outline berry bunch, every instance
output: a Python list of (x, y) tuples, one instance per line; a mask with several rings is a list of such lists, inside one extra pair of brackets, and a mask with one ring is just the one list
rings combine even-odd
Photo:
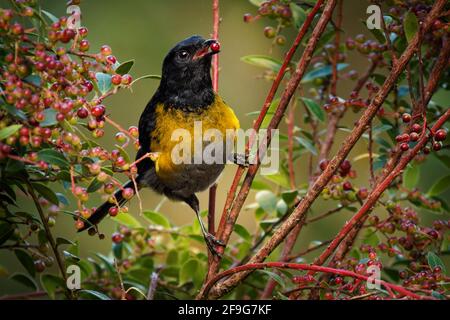
[[(70, 17), (64, 16), (52, 21), (43, 16), (34, 0), (15, 1), (14, 9), (0, 9), (1, 64), (0, 71), (1, 106), (0, 113), (0, 167), (6, 172), (5, 181), (19, 185), (27, 182), (17, 178), (17, 171), (10, 171), (10, 167), (26, 172), (30, 180), (38, 180), (42, 186), (35, 188), (42, 205), (47, 211), (47, 225), (54, 226), (56, 214), (67, 200), (61, 201), (63, 195), (58, 196), (42, 184), (61, 179), (77, 200), (78, 208), (75, 212), (75, 228), (81, 228), (95, 209), (86, 206), (91, 193), (98, 190), (113, 202), (112, 191), (121, 185), (114, 177), (114, 172), (121, 172), (133, 177), (137, 172), (136, 166), (132, 164), (125, 148), (130, 144), (135, 147), (139, 147), (137, 127), (133, 126), (126, 130), (109, 118), (105, 99), (132, 84), (133, 78), (128, 74), (133, 62), (120, 64), (109, 45), (103, 45), (98, 52), (90, 53), (91, 47), (87, 37), (89, 33), (86, 27), (74, 28), (69, 23)], [(89, 138), (98, 139), (104, 136), (105, 123), (110, 123), (119, 129), (116, 138), (118, 148), (109, 151)], [(30, 28), (21, 18), (40, 21), (41, 29)], [(40, 232), (42, 227), (27, 219), (31, 232)], [(123, 189), (124, 198), (132, 197), (133, 189)], [(111, 216), (118, 215), (118, 207), (110, 211)], [(43, 263), (36, 263), (36, 268), (42, 270)], [(36, 38), (37, 31), (42, 35)]]

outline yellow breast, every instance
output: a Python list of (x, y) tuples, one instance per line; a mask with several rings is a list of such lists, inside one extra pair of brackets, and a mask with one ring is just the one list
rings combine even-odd
[(172, 136), (173, 132), (178, 129), (183, 129), (190, 134), (194, 141), (194, 123), (201, 120), (202, 129), (203, 133), (209, 129), (215, 129), (221, 132), (225, 140), (227, 129), (237, 129), (240, 127), (239, 122), (233, 111), (217, 94), (214, 101), (211, 106), (199, 112), (187, 112), (179, 109), (167, 107), (159, 103), (156, 108), (156, 123), (151, 138), (151, 143), (150, 148), (152, 152), (158, 152), (159, 154), (155, 162), (158, 176), (163, 176), (170, 175), (171, 172), (177, 170), (177, 165), (174, 164), (171, 157), (172, 150), (180, 141), (173, 141)]

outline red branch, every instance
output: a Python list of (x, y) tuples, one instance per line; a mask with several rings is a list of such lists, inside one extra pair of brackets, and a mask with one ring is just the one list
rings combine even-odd
[[(368, 282), (369, 277), (364, 275), (353, 272), (348, 270), (332, 268), (314, 265), (279, 262), (268, 262), (266, 263), (251, 263), (233, 268), (225, 271), (217, 275), (206, 284), (203, 294), (200, 298), (206, 298), (208, 295), (212, 287), (221, 279), (231, 275), (246, 271), (253, 271), (258, 269), (275, 268), (285, 269), (304, 270), (334, 274), (346, 277), (350, 277)], [(378, 283), (388, 289), (388, 291), (394, 290), (403, 295), (415, 299), (432, 299), (431, 297), (422, 296), (412, 292), (401, 286), (397, 285), (381, 280)]]
[[(278, 73), (270, 89), (260, 113), (254, 124), (253, 128), (256, 132), (259, 129), (280, 85), (286, 71), (290, 63), (293, 56), (301, 42), (313, 20), (314, 17), (320, 8), (324, 1), (325, 0), (318, 0), (316, 4), (308, 15), (297, 36), (292, 46), (287, 53)], [(219, 238), (226, 243), (227, 243), (237, 217), (239, 210), (234, 210), (230, 213), (231, 206), (235, 197), (239, 183), (244, 171), (244, 167), (238, 167), (231, 186), (229, 190), (218, 229), (217, 233)], [(213, 275), (217, 273), (221, 259), (216, 258), (213, 264), (210, 265), (206, 279), (210, 279)], [(247, 143), (247, 149), (252, 146), (253, 140), (252, 135)], [(256, 170), (254, 170), (253, 175), (256, 174)], [(219, 251), (224, 249), (222, 248), (218, 248)], [(278, 108), (280, 110), (281, 101)], [(308, 63), (306, 63), (305, 70)], [(309, 63), (310, 56), (308, 60)], [(243, 201), (246, 197), (245, 195)]]
[[(350, 134), (346, 138), (336, 156), (330, 161), (328, 166), (317, 179), (299, 204), (288, 219), (276, 230), (274, 234), (256, 254), (250, 261), (252, 263), (262, 262), (283, 240), (296, 225), (302, 220), (303, 216), (330, 180), (339, 166), (349, 153), (361, 136), (370, 122), (376, 114), (399, 77), (414, 54), (420, 43), (423, 36), (431, 27), (434, 21), (439, 15), (446, 2), (445, 0), (437, 0), (422, 25), (421, 29), (410, 42), (402, 55), (392, 69), (386, 80), (361, 117)], [(311, 43), (316, 42), (321, 33), (317, 34), (316, 32), (320, 24), (326, 21), (325, 26), (328, 21), (334, 7), (336, 1), (329, 1), (326, 8), (313, 33), (303, 55), (296, 72), (287, 86), (285, 93), (290, 91), (293, 80), (297, 76), (302, 64), (311, 59), (312, 52), (307, 53)], [(252, 271), (247, 271), (235, 275), (228, 279), (216, 285), (209, 295), (213, 298), (217, 298), (227, 293), (248, 275)], [(231, 228), (239, 211), (249, 189), (249, 186), (256, 171), (251, 169), (258, 166), (251, 166), (240, 191), (245, 190), (240, 197), (238, 196), (236, 203), (240, 205), (234, 207), (230, 214), (228, 222), (225, 227)], [(286, 98), (284, 93), (280, 104), (272, 120), (271, 124), (276, 121), (279, 113), (285, 111), (279, 109)], [(225, 242), (227, 242), (230, 232), (224, 234), (228, 236)], [(224, 240), (223, 236), (219, 239)]]
[[(340, 231), (327, 248), (313, 263), (317, 265), (322, 265), (334, 251), (339, 244), (363, 217), (369, 214), (379, 198), (397, 176), (401, 174), (406, 166), (420, 151), (426, 144), (430, 138), (430, 135), (423, 134), (421, 138), (417, 143), (412, 150), (402, 157), (397, 165), (384, 180), (377, 185), (370, 194), (365, 202), (357, 213), (350, 219)], [(447, 121), (450, 116), (450, 109), (447, 110), (436, 122), (431, 131), (434, 133)]]
[[(215, 235), (215, 212), (216, 200), (217, 184), (213, 184), (209, 189), (208, 210), (208, 232), (213, 235)], [(213, 0), (212, 6), (213, 14), (213, 33), (212, 38), (218, 41), (219, 35), (219, 26), (220, 22), (219, 7), (219, 0)], [(219, 55), (213, 55), (212, 68), (212, 75), (213, 89), (217, 94), (218, 90), (219, 70)], [(213, 262), (213, 257), (212, 253), (208, 251), (208, 265), (211, 265)]]

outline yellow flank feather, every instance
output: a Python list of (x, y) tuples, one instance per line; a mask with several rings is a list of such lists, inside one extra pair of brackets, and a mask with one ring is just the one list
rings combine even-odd
[(159, 104), (156, 107), (156, 124), (153, 132), (152, 132), (150, 148), (152, 152), (158, 152), (159, 154), (155, 162), (156, 172), (161, 178), (170, 176), (173, 172), (177, 170), (178, 165), (174, 164), (171, 157), (172, 150), (180, 141), (172, 141), (172, 133), (177, 129), (184, 129), (188, 131), (192, 139), (192, 148), (194, 143), (194, 122), (201, 121), (203, 134), (209, 129), (218, 129), (221, 133), (225, 141), (227, 129), (236, 129), (240, 128), (239, 121), (232, 110), (217, 94), (211, 106), (199, 112), (186, 112), (179, 109), (169, 107)]

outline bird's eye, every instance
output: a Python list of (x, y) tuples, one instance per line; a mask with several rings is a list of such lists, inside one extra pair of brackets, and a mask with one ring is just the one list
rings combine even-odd
[(189, 57), (189, 53), (185, 50), (180, 51), (178, 52), (178, 56), (181, 60), (185, 60)]

